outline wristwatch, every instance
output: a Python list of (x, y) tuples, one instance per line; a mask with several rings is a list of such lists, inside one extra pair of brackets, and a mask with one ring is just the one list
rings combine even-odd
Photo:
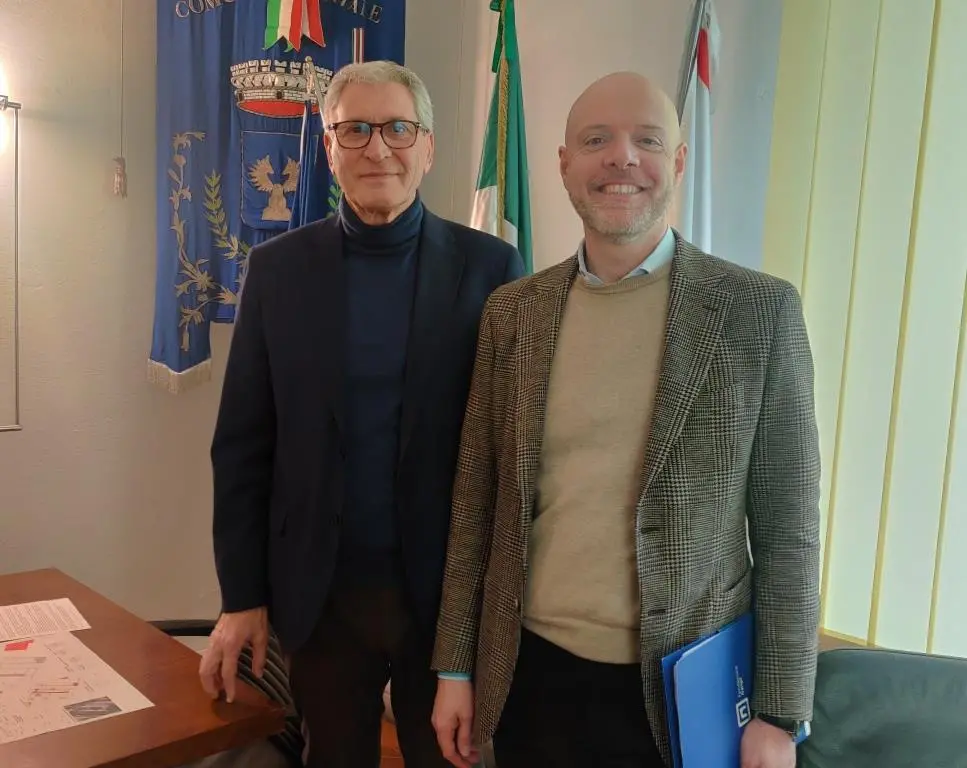
[(793, 739), (797, 738), (808, 724), (808, 721), (786, 718), (776, 717), (764, 714), (756, 714), (757, 718), (768, 724), (787, 732)]

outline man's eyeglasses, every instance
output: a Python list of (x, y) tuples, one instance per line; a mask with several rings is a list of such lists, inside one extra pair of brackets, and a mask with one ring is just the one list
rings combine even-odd
[(337, 143), (342, 147), (348, 149), (360, 149), (366, 147), (370, 142), (375, 132), (379, 131), (385, 144), (392, 149), (405, 149), (414, 146), (420, 130), (427, 130), (420, 123), (407, 120), (393, 120), (382, 123), (373, 123), (362, 121), (345, 121), (331, 124), (326, 127), (334, 133)]

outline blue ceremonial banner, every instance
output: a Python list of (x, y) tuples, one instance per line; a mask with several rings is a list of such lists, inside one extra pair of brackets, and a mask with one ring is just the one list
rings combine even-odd
[(307, 78), (309, 60), (323, 94), (335, 70), (355, 60), (389, 59), (403, 64), (406, 0), (157, 0), (157, 266), (153, 331), (148, 379), (175, 393), (210, 379), (211, 372), (210, 322), (233, 323), (246, 261), (251, 248), (296, 224), (307, 223), (327, 214), (339, 197), (325, 161), (317, 101)]

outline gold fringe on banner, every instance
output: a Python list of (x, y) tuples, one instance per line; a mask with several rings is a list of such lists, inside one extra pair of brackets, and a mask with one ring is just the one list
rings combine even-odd
[(147, 376), (149, 383), (160, 386), (172, 394), (179, 394), (210, 381), (212, 374), (212, 365), (210, 359), (179, 373), (156, 361), (149, 360), (148, 365)]

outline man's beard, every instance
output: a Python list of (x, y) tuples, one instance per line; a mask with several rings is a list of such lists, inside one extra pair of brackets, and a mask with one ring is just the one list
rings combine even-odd
[(621, 221), (611, 221), (609, 216), (585, 199), (578, 199), (569, 190), (568, 193), (573, 207), (588, 229), (595, 232), (614, 244), (624, 244), (632, 241), (652, 228), (667, 212), (675, 189), (674, 185), (666, 185), (643, 210), (626, 212), (628, 217)]

